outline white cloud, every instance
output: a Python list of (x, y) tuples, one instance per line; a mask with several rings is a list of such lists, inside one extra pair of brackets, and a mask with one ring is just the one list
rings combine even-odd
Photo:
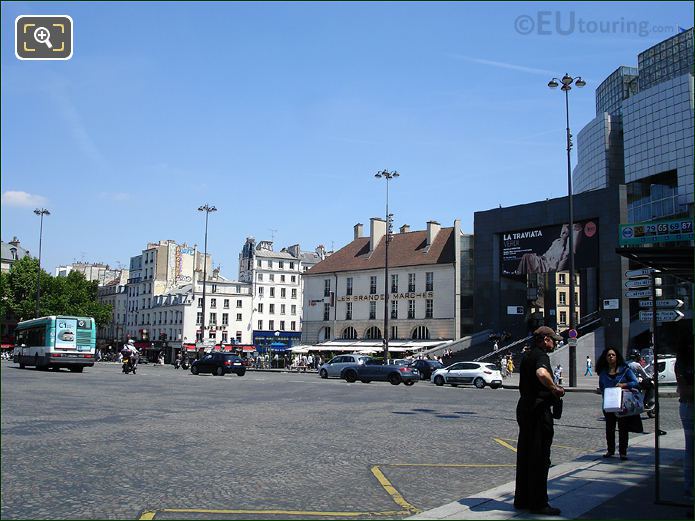
[(16, 207), (36, 207), (45, 205), (47, 199), (43, 196), (32, 194), (22, 191), (11, 191), (7, 190), (2, 195), (2, 204), (4, 205)]
[(558, 74), (548, 70), (535, 68), (509, 63), (495, 61), (460, 55), (456, 54), (450, 54), (451, 57), (489, 66), (534, 74), (548, 76), (553, 76)]

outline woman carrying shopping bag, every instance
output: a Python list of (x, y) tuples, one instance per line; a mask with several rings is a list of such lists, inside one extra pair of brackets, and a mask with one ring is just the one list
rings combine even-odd
[[(627, 366), (621, 353), (613, 348), (605, 348), (596, 364), (596, 371), (599, 376), (599, 387), (603, 397), (607, 388), (617, 387), (630, 390), (639, 388), (639, 383), (633, 371)], [(619, 440), (618, 444), (620, 459), (627, 460), (627, 453), (630, 417), (619, 417), (613, 412), (604, 412), (606, 431), (607, 453), (602, 457), (609, 458), (615, 454), (615, 430), (617, 422), (619, 434)]]

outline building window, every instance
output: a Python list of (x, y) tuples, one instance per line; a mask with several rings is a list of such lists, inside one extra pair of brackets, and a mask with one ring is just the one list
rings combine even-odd
[(431, 299), (426, 299), (426, 303), (425, 318), (433, 318), (433, 300)]
[(433, 291), (433, 278), (434, 273), (432, 272), (426, 272), (426, 291)]
[(410, 292), (414, 292), (415, 290), (416, 281), (416, 277), (415, 273), (410, 273), (408, 276), (409, 280), (408, 285), (408, 291)]
[(284, 261), (279, 261), (278, 265), (279, 269), (284, 269)]
[(566, 275), (563, 273), (562, 273), (558, 275), (558, 284), (563, 285), (567, 284), (566, 283)]
[(236, 341), (237, 343), (241, 343), (242, 339), (242, 332), (240, 331), (236, 331)]
[(398, 291), (398, 275), (396, 274), (392, 274), (391, 277), (391, 293), (397, 293)]
[(216, 338), (216, 332), (212, 331), (208, 334), (209, 339), (215, 340)]
[(377, 290), (377, 277), (375, 276), (370, 276), (370, 294), (376, 294)]
[(346, 305), (346, 311), (345, 320), (352, 320), (352, 302), (347, 302)]
[(196, 325), (201, 325), (202, 323), (203, 318), (203, 314), (202, 312), (198, 312), (197, 314), (196, 321)]
[(275, 328), (275, 324), (274, 320), (269, 320), (269, 330), (274, 330)]
[(264, 307), (263, 303), (259, 303), (257, 306), (257, 310), (259, 313), (263, 313), (263, 307)]
[(560, 311), (559, 316), (559, 325), (566, 325), (567, 321), (567, 312), (565, 311)]
[(295, 305), (291, 305), (291, 315), (296, 315), (297, 310), (297, 306)]
[(269, 280), (271, 281), (275, 281), (275, 278), (273, 273), (272, 273), (270, 274), (269, 275)]
[(228, 313), (223, 313), (222, 316), (222, 325), (224, 326), (228, 325)]
[(371, 326), (373, 327), (368, 328), (365, 333), (365, 338), (369, 340), (383, 339), (381, 331), (378, 327), (375, 326)]
[(257, 325), (258, 330), (263, 330), (263, 320), (258, 320)]
[(561, 305), (565, 305), (567, 304), (566, 299), (566, 292), (562, 291), (564, 292), (559, 292), (559, 304)]
[(285, 282), (286, 280), (286, 278), (284, 274), (280, 276), (280, 280), (281, 282)]
[(291, 290), (291, 297), (292, 299), (296, 299), (297, 297), (297, 290), (296, 288)]
[(212, 293), (216, 293), (217, 291), (217, 286), (216, 284), (212, 284)]
[(215, 313), (210, 313), (209, 317), (209, 325), (214, 326), (216, 326), (217, 322), (216, 320), (217, 314)]
[(274, 314), (275, 312), (275, 304), (271, 304), (273, 303), (269, 304), (269, 314)]
[(222, 334), (222, 343), (227, 343), (228, 341), (228, 335), (226, 331), (223, 331)]
[(223, 301), (223, 305), (224, 309), (228, 309), (229, 307), (229, 299), (224, 299)]
[(291, 277), (291, 283), (296, 283), (296, 277), (297, 276), (293, 275)]
[[(198, 306), (196, 307), (202, 308), (203, 304), (203, 300), (202, 298), (198, 298)], [(144, 303), (143, 306), (144, 308)]]
[(418, 326), (413, 330), (412, 339), (423, 340), (425, 340), (430, 339), (430, 335), (429, 330), (426, 326)]
[(281, 304), (280, 307), (280, 313), (281, 315), (285, 315), (286, 313), (286, 306), (285, 304)]
[(393, 319), (397, 319), (398, 317), (398, 301), (396, 300), (392, 300), (391, 303), (391, 307), (390, 318)]
[(371, 301), (369, 303), (369, 319), (372, 320), (376, 319), (376, 306), (377, 302)]
[(258, 273), (257, 278), (258, 281), (263, 281), (263, 273)]
[(326, 297), (330, 296), (330, 279), (324, 279), (324, 297)]
[(260, 267), (258, 268), (262, 267), (262, 262), (259, 258), (257, 261), (257, 267)]
[(212, 298), (210, 302), (210, 305), (211, 309), (215, 309), (216, 307), (216, 298)]
[[(267, 267), (271, 269), (272, 269), (272, 260), (268, 260), (267, 263)], [(270, 329), (272, 329), (271, 327)]]
[(286, 298), (286, 288), (281, 288), (280, 291), (280, 297), (282, 298)]
[(353, 293), (353, 278), (351, 277), (347, 277), (346, 280), (346, 295), (352, 295)]
[(256, 289), (258, 289), (258, 295), (259, 297), (263, 297), (264, 295), (264, 287), (262, 286), (260, 286)]
[(390, 335), (390, 339), (397, 339), (398, 337), (398, 327), (396, 326), (391, 326), (390, 332), (391, 331)]
[(236, 321), (242, 321), (242, 315), (241, 313), (237, 313), (236, 316)]
[(296, 329), (296, 321), (291, 321), (290, 326), (291, 331), (295, 331)]
[(326, 321), (330, 320), (330, 304), (328, 303), (324, 303), (324, 307), (323, 320)]
[(236, 306), (237, 308), (241, 308), (243, 307), (243, 303), (241, 299), (238, 299), (236, 302)]
[(415, 317), (415, 300), (409, 300), (408, 303), (408, 319), (414, 319)]
[(342, 333), (341, 338), (347, 340), (356, 340), (357, 338), (357, 332), (354, 327), (350, 326), (350, 327), (345, 328)]
[(269, 288), (270, 292), (270, 298), (274, 298), (275, 296), (275, 287), (271, 287)]
[(280, 321), (280, 330), (283, 331), (285, 330), (285, 321)]

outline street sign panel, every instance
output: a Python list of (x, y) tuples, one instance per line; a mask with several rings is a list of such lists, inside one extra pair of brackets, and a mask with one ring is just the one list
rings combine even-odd
[[(631, 289), (651, 287), (652, 283), (651, 279), (647, 278), (641, 279), (627, 280), (624, 284), (626, 288)], [(661, 278), (655, 278), (655, 283), (657, 286), (661, 285)]]
[(614, 309), (615, 310), (619, 309), (619, 299), (615, 298), (617, 299), (604, 299), (603, 302), (603, 309), (606, 310)]
[(568, 338), (568, 346), (572, 347), (572, 346), (576, 347), (578, 342), (577, 338)]
[[(675, 322), (681, 320), (684, 316), (682, 312), (675, 310), (661, 310), (657, 312), (656, 318), (658, 322)], [(639, 321), (651, 321), (654, 314), (650, 311), (639, 311)]]
[(625, 272), (625, 277), (629, 279), (630, 278), (638, 278), (647, 277), (651, 275), (655, 270), (651, 268), (647, 268), (645, 269), (630, 270)]
[[(625, 297), (630, 298), (645, 298), (653, 296), (653, 292), (652, 287), (648, 289), (627, 291), (624, 293)], [(656, 288), (656, 296), (659, 297), (663, 294), (661, 288)]]
[(693, 222), (692, 220), (678, 220), (653, 223), (623, 224), (619, 225), (619, 245), (622, 246), (684, 241), (692, 241), (695, 236)]
[[(665, 299), (661, 300), (656, 300), (656, 308), (670, 308), (677, 309), (681, 307), (685, 303), (679, 299)], [(652, 308), (652, 299), (648, 300), (643, 300), (639, 301), (639, 306), (642, 308)]]

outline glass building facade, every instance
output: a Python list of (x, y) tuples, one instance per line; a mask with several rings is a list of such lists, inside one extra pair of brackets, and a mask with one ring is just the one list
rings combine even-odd
[(639, 90), (642, 91), (666, 81), (688, 73), (693, 74), (693, 29), (692, 28), (663, 41), (639, 54), (638, 58), (639, 80)]
[(596, 90), (596, 114), (599, 115), (605, 112), (612, 115), (622, 114), (622, 102), (638, 92), (638, 69), (634, 67), (621, 66), (602, 82)]

